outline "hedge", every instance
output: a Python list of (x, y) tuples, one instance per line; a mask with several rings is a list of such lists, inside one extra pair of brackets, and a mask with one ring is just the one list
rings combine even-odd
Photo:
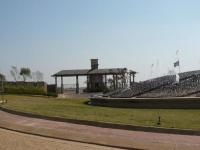
[(4, 90), (5, 93), (8, 94), (23, 94), (38, 95), (45, 95), (47, 94), (42, 87), (36, 86), (31, 86), (15, 85), (5, 85)]

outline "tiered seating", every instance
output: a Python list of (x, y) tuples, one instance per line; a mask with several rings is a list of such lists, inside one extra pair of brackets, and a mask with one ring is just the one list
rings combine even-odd
[(134, 96), (141, 97), (174, 97), (187, 96), (195, 93), (199, 93), (200, 91), (200, 70), (196, 70), (198, 71), (193, 71), (181, 73), (179, 75), (179, 82), (176, 82), (176, 76), (174, 75), (169, 75), (156, 78), (137, 83), (132, 84), (131, 88), (121, 89), (116, 91), (111, 94), (107, 96), (114, 97), (136, 97)]
[(126, 88), (119, 91), (120, 92), (110, 95), (110, 97), (114, 97), (117, 98), (118, 97), (123, 98), (127, 98), (132, 97), (133, 93), (133, 90), (130, 88)]
[(200, 72), (198, 71), (193, 72), (189, 72), (180, 74), (180, 82), (165, 86), (164, 86), (159, 89), (146, 93), (143, 94), (138, 97), (182, 97), (192, 95), (192, 94), (200, 92)]
[(175, 83), (175, 76), (173, 75), (166, 75), (168, 76), (164, 76), (141, 82), (132, 84), (131, 88), (128, 88), (120, 90), (115, 93), (111, 94), (110, 97), (132, 97), (140, 95), (146, 92), (148, 92), (155, 89), (159, 88), (165, 85), (172, 84), (174, 81)]
[(200, 74), (200, 70), (198, 70), (194, 71), (184, 72), (179, 74), (180, 78), (180, 80), (188, 78), (195, 75), (199, 75)]
[(132, 88), (133, 91), (132, 96), (136, 96), (150, 91), (161, 87), (167, 85), (174, 83), (176, 79), (175, 75), (166, 75), (168, 76), (164, 76), (156, 78), (149, 80), (148, 80), (141, 82), (138, 84), (133, 85)]
[(117, 89), (117, 90), (106, 93), (102, 96), (107, 97), (109, 97), (114, 95), (118, 95), (120, 93), (122, 93), (120, 92), (124, 89)]

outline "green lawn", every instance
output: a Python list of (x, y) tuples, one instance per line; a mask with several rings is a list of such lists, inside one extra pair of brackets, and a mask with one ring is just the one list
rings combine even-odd
[(66, 118), (74, 119), (89, 120), (103, 122), (107, 122), (125, 124), (139, 125), (150, 126), (157, 126), (157, 119), (160, 114), (161, 117), (161, 127), (173, 128), (190, 129), (200, 130), (200, 109), (192, 109), (188, 110), (180, 109), (136, 109), (114, 108), (104, 107), (90, 106), (85, 104), (89, 99), (63, 99), (42, 97), (20, 96), (11, 95), (7, 95), (3, 97), (5, 97), (8, 101), (8, 103), (3, 105), (3, 107), (11, 109), (20, 111), (27, 112), (49, 116), (56, 116)]

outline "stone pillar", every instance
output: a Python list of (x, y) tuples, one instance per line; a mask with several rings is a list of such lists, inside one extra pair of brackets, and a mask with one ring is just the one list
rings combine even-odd
[(63, 76), (61, 76), (61, 94), (65, 93), (62, 91), (64, 91), (63, 80)]
[(76, 77), (76, 94), (80, 93), (79, 92), (79, 87), (78, 74)]

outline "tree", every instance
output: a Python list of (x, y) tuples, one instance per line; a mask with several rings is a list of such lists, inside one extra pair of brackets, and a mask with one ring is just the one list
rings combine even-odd
[(21, 68), (20, 74), (23, 78), (24, 83), (28, 77), (31, 78), (31, 70), (28, 68)]
[(20, 78), (20, 74), (18, 68), (15, 66), (11, 66), (11, 70), (10, 73), (13, 78), (15, 82), (19, 80)]
[(37, 72), (33, 72), (32, 75), (33, 81), (38, 81), (36, 82), (43, 81), (43, 73), (39, 71), (35, 71)]

